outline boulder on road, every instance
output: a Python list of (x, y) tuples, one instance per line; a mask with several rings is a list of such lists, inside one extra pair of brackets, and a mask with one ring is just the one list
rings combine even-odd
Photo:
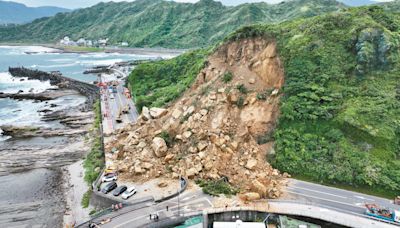
[(166, 143), (164, 139), (159, 137), (155, 137), (152, 142), (152, 149), (153, 149), (156, 156), (159, 157), (164, 157), (166, 155), (168, 148)]

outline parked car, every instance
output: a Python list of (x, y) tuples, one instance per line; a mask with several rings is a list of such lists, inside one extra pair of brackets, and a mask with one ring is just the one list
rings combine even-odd
[(116, 173), (106, 173), (102, 178), (102, 182), (106, 182), (115, 181), (119, 178), (118, 177)]
[(120, 195), (127, 190), (127, 187), (123, 185), (124, 186), (120, 186), (116, 188), (113, 192), (114, 197), (115, 196), (119, 196)]
[(117, 186), (116, 182), (113, 181), (109, 183), (101, 190), (102, 192), (102, 193), (106, 194), (110, 192), (116, 188), (117, 188)]
[(133, 186), (131, 187), (130, 187), (123, 193), (121, 197), (126, 200), (127, 199), (136, 194), (137, 191), (135, 187)]

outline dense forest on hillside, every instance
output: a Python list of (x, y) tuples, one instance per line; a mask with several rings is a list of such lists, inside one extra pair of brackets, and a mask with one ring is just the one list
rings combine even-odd
[(295, 175), (318, 181), (333, 183), (342, 183), (364, 187), (370, 187), (373, 191), (388, 195), (395, 195), (400, 189), (400, 67), (399, 63), (400, 27), (400, 15), (386, 12), (381, 8), (376, 6), (357, 9), (349, 9), (344, 12), (325, 15), (310, 19), (287, 22), (277, 25), (246, 27), (237, 32), (228, 39), (233, 40), (251, 36), (265, 36), (276, 40), (284, 63), (286, 80), (281, 108), (281, 117), (275, 134), (276, 154), (272, 160), (277, 168)]
[(192, 83), (201, 69), (203, 68), (206, 60), (206, 50), (198, 50), (186, 53), (170, 60), (145, 63), (138, 66), (130, 75), (128, 79), (128, 83), (134, 96), (136, 106), (140, 111), (143, 106), (152, 107), (160, 107), (171, 101), (172, 101), (179, 97)]
[[(352, 9), (306, 19), (290, 21), (274, 25), (261, 25), (245, 27), (230, 35), (224, 42), (250, 37), (262, 37), (277, 41), (279, 53), (285, 68), (285, 83), (281, 105), (281, 116), (274, 137), (276, 153), (268, 158), (279, 169), (299, 177), (320, 182), (353, 186), (385, 196), (392, 196), (400, 191), (400, 69), (399, 61), (400, 33), (400, 15), (386, 12), (379, 6)], [(160, 106), (180, 95), (166, 96), (172, 99), (164, 99), (162, 89), (149, 88), (159, 80), (167, 81), (168, 91), (176, 91), (183, 92), (185, 87), (191, 83), (201, 67), (205, 56), (192, 53), (172, 60), (144, 65), (133, 71), (130, 77), (130, 83), (144, 101), (151, 100), (147, 105)], [(186, 82), (184, 86), (180, 86), (180, 81)], [(174, 86), (181, 88), (174, 90)]]
[(109, 38), (112, 45), (122, 41), (127, 41), (131, 46), (140, 47), (162, 47), (185, 48), (204, 47), (219, 41), (232, 32), (242, 26), (263, 22), (263, 23), (278, 22), (295, 18), (315, 16), (327, 12), (337, 11), (345, 6), (333, 0), (305, 0), (287, 1), (274, 5), (263, 3), (244, 4), (234, 7), (228, 7), (212, 0), (202, 0), (194, 4), (188, 3), (177, 3), (172, 1), (154, 0), (139, 0), (132, 2), (116, 2), (100, 3), (92, 7), (76, 10), (70, 13), (59, 14), (53, 17), (39, 19), (29, 24), (8, 28), (0, 28), (0, 42), (48, 42), (55, 43), (65, 36), (69, 36), (75, 40), (82, 38), (92, 39)]

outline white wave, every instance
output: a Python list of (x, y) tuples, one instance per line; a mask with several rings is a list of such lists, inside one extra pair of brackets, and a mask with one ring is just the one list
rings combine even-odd
[(75, 62), (73, 63), (60, 64), (46, 65), (38, 65), (35, 67), (42, 68), (57, 68), (68, 67), (77, 65), (80, 64)]
[(40, 53), (55, 53), (60, 51), (57, 49), (40, 46), (0, 46), (1, 49), (11, 49), (11, 51), (7, 54), (12, 55), (16, 55), (25, 54), (25, 52)]
[(80, 64), (85, 66), (89, 66), (106, 65), (110, 65), (114, 64), (118, 62), (122, 62), (124, 60), (120, 59), (107, 59), (105, 60), (88, 60), (80, 61)]
[(50, 88), (56, 88), (56, 86), (52, 86), (49, 81), (46, 81), (42, 82), (38, 80), (27, 80), (29, 79), (25, 77), (19, 78), (13, 77), (12, 75), (7, 72), (2, 72), (4, 73), (0, 73), (0, 91), (6, 93), (16, 93), (20, 90), (21, 90), (25, 91), (22, 93), (28, 93), (31, 88), (33, 93), (39, 93), (44, 91)]

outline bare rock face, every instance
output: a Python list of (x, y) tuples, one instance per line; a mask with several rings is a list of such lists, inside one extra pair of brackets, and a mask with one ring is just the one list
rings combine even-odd
[(156, 156), (159, 157), (164, 157), (166, 155), (168, 148), (164, 139), (159, 137), (155, 137), (152, 142), (152, 149), (153, 149)]
[(152, 107), (154, 108), (150, 108), (149, 112), (151, 117), (155, 119), (161, 118), (163, 116), (167, 113), (167, 109), (162, 108), (158, 108)]
[[(123, 148), (124, 153), (116, 163), (125, 171), (121, 173), (120, 179), (134, 179), (140, 181), (147, 181), (157, 177), (176, 179), (181, 175), (191, 179), (197, 178), (218, 180), (223, 176), (228, 177), (230, 183), (244, 193), (239, 195), (248, 201), (263, 198), (274, 198), (279, 197), (286, 176), (282, 175), (269, 164), (266, 159), (266, 153), (273, 153), (273, 149), (267, 151), (266, 144), (258, 145), (257, 137), (268, 132), (272, 132), (279, 114), (279, 100), (281, 95), (279, 91), (284, 81), (284, 72), (278, 56), (275, 52), (275, 42), (258, 38), (236, 41), (223, 45), (212, 55), (208, 59), (208, 63), (196, 80), (193, 86), (186, 91), (176, 102), (169, 104), (168, 109), (143, 108), (142, 118), (132, 127), (118, 134), (115, 141), (108, 148)], [(269, 96), (267, 100), (258, 100), (256, 96), (272, 88), (276, 89), (275, 95)], [(228, 83), (220, 79), (224, 72), (230, 72), (236, 76)], [(171, 143), (167, 145), (164, 139), (158, 136), (163, 131), (167, 132)]]

